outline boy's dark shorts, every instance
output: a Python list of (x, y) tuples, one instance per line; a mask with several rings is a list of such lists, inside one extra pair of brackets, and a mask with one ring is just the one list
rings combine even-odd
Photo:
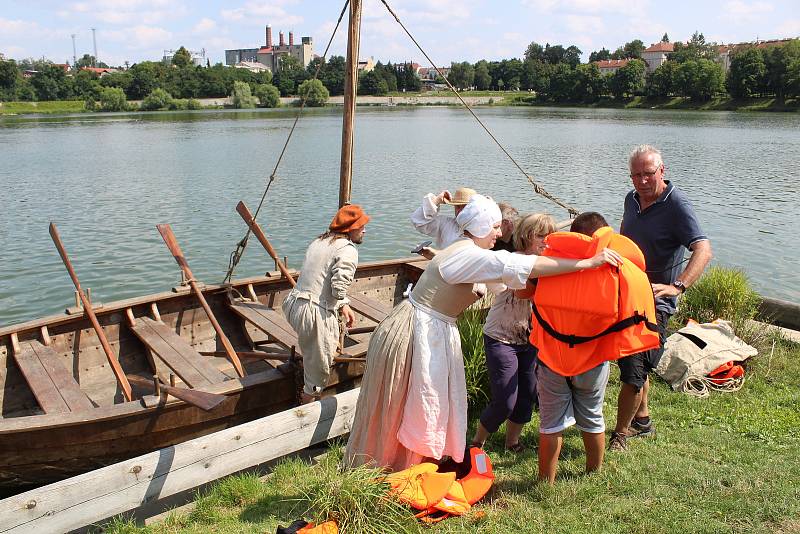
[(670, 315), (662, 311), (657, 311), (656, 314), (660, 340), (662, 345), (659, 348), (635, 354), (618, 360), (618, 364), (620, 371), (620, 378), (621, 382), (634, 386), (639, 391), (643, 386), (649, 373), (656, 368), (663, 354), (663, 347), (666, 337), (666, 326), (669, 319)]

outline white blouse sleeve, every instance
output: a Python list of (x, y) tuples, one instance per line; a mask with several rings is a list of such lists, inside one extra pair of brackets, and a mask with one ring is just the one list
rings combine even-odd
[(538, 258), (536, 255), (513, 254), (507, 251), (493, 251), (482, 249), (476, 246), (470, 246), (454, 253), (448, 258), (441, 262), (439, 269), (441, 275), (446, 282), (451, 284), (462, 283), (502, 283), (511, 289), (523, 289)]

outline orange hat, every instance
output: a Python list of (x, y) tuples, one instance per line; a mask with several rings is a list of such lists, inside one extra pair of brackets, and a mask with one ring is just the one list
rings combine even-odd
[(344, 233), (360, 228), (366, 225), (370, 218), (359, 205), (346, 205), (338, 210), (329, 227), (330, 231)]

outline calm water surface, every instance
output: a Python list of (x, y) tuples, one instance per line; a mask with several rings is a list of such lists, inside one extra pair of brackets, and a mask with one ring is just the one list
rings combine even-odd
[[(56, 222), (83, 286), (92, 288), (94, 300), (107, 301), (166, 290), (179, 282), (179, 270), (154, 227), (158, 223), (170, 223), (198, 279), (215, 284), (225, 276), (229, 255), (246, 229), (233, 207), (242, 199), (254, 210), (292, 123), (292, 110), (210, 111), (189, 113), (115, 114), (52, 117), (0, 118), (0, 327), (60, 311), (73, 301), (73, 287), (46, 230), (50, 220)], [(669, 178), (689, 195), (714, 246), (717, 264), (744, 268), (762, 294), (799, 302), (800, 250), (793, 235), (799, 220), (800, 115), (788, 114), (524, 108), (482, 108), (478, 113), (524, 167), (554, 194), (582, 210), (599, 210), (618, 228), (624, 195), (630, 188), (626, 156), (633, 145), (647, 141), (662, 148)], [(353, 198), (373, 216), (360, 252), (363, 261), (405, 256), (420, 239), (407, 219), (426, 192), (468, 185), (527, 211), (547, 211), (562, 220), (567, 213), (534, 194), (529, 184), (463, 109), (421, 107), (417, 108), (360, 108), (357, 119)], [(307, 243), (327, 227), (337, 204), (341, 109), (308, 112), (301, 120), (259, 220), (281, 255), (288, 255), (290, 266), (299, 267)], [(256, 240), (251, 241), (236, 276), (262, 274), (273, 265)]]

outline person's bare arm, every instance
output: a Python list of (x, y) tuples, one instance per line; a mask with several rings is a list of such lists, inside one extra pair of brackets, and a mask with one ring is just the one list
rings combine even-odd
[(616, 267), (622, 263), (622, 257), (615, 251), (606, 247), (599, 253), (591, 258), (577, 260), (573, 259), (560, 258), (547, 256), (539, 256), (530, 273), (529, 278), (533, 278), (563, 274), (569, 273), (586, 269), (598, 267), (606, 263)]
[[(677, 279), (683, 282), (687, 289), (700, 277), (713, 257), (713, 251), (709, 240), (703, 240), (693, 243), (690, 247), (692, 254), (686, 267)], [(676, 296), (680, 294), (681, 290), (673, 285), (661, 284), (652, 284), (654, 295), (656, 297)]]

